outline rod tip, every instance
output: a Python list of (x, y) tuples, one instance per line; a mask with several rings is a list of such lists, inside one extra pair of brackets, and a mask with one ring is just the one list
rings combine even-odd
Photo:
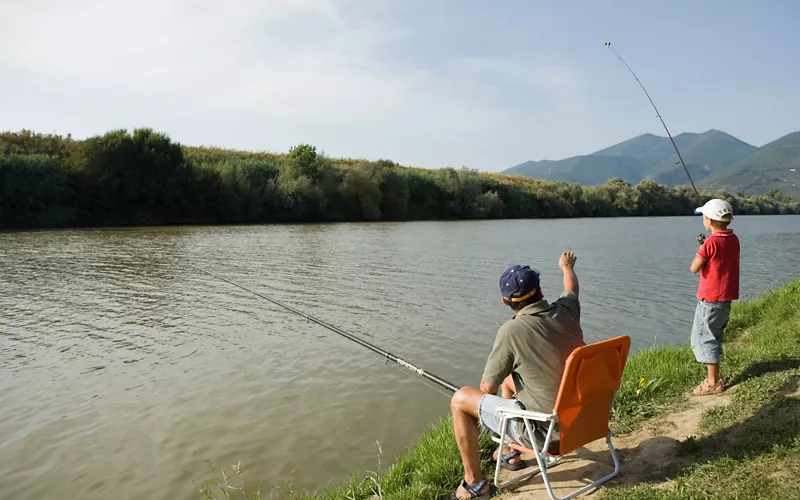
[(608, 42), (608, 41), (604, 43), (604, 46), (609, 47), (611, 46), (611, 42)]

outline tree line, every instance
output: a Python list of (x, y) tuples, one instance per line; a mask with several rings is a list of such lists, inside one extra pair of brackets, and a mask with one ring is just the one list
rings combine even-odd
[[(698, 204), (693, 192), (686, 186), (671, 188), (646, 179), (635, 186), (617, 177), (595, 187), (450, 168), (430, 170), (400, 166), (388, 160), (369, 161), (326, 158), (311, 145), (301, 144), (285, 155), (180, 146), (164, 134), (148, 129), (116, 130), (83, 140), (28, 131), (0, 133), (0, 228), (17, 228), (162, 224), (459, 219), (645, 216), (688, 215)], [(719, 197), (731, 201), (736, 214), (800, 214), (800, 202), (775, 190), (758, 197), (721, 191), (703, 194), (704, 198)]]

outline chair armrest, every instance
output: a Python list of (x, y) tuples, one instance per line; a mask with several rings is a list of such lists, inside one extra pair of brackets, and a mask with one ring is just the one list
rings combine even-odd
[(557, 416), (554, 414), (545, 414), (540, 412), (536, 412), (518, 409), (519, 408), (501, 408), (497, 410), (501, 416), (531, 419), (542, 422), (547, 422), (552, 420)]

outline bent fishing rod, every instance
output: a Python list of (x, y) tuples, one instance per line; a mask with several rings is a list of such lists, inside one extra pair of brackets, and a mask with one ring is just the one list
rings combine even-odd
[(625, 61), (611, 46), (611, 42), (605, 42), (604, 46), (608, 48), (625, 66), (634, 78), (644, 92), (662, 124), (676, 152), (680, 162), (685, 171), (700, 205), (704, 204), (695, 185), (688, 169), (674, 140), (654, 102), (645, 88), (643, 84), (631, 68)]
[(231, 280), (217, 274), (188, 263), (187, 265), (208, 275), (215, 277), (252, 294), (270, 302), (344, 337), (374, 352), (422, 377), (435, 383), (452, 392), (457, 391), (460, 387), (404, 360), (393, 354), (320, 319), (316, 318), (282, 302), (270, 297), (252, 290)]

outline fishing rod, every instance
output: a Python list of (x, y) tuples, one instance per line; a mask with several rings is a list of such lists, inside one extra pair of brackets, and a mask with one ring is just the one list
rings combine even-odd
[(703, 205), (702, 200), (690, 174), (690, 173), (674, 140), (654, 102), (640, 80), (631, 68), (624, 60), (611, 46), (611, 42), (605, 42), (604, 46), (608, 48), (625, 66), (632, 75), (643, 91), (654, 109), (666, 132), (676, 152), (680, 162), (684, 169), (690, 181), (692, 187), (700, 205)]
[(224, 281), (272, 303), (340, 335), (364, 347), (409, 370), (424, 378), (429, 380), (453, 392), (457, 391), (460, 387), (406, 361), (393, 354), (374, 345), (320, 319), (316, 318), (282, 302), (275, 299), (252, 290), (220, 275), (214, 273), (188, 263), (187, 265), (197, 270)]

